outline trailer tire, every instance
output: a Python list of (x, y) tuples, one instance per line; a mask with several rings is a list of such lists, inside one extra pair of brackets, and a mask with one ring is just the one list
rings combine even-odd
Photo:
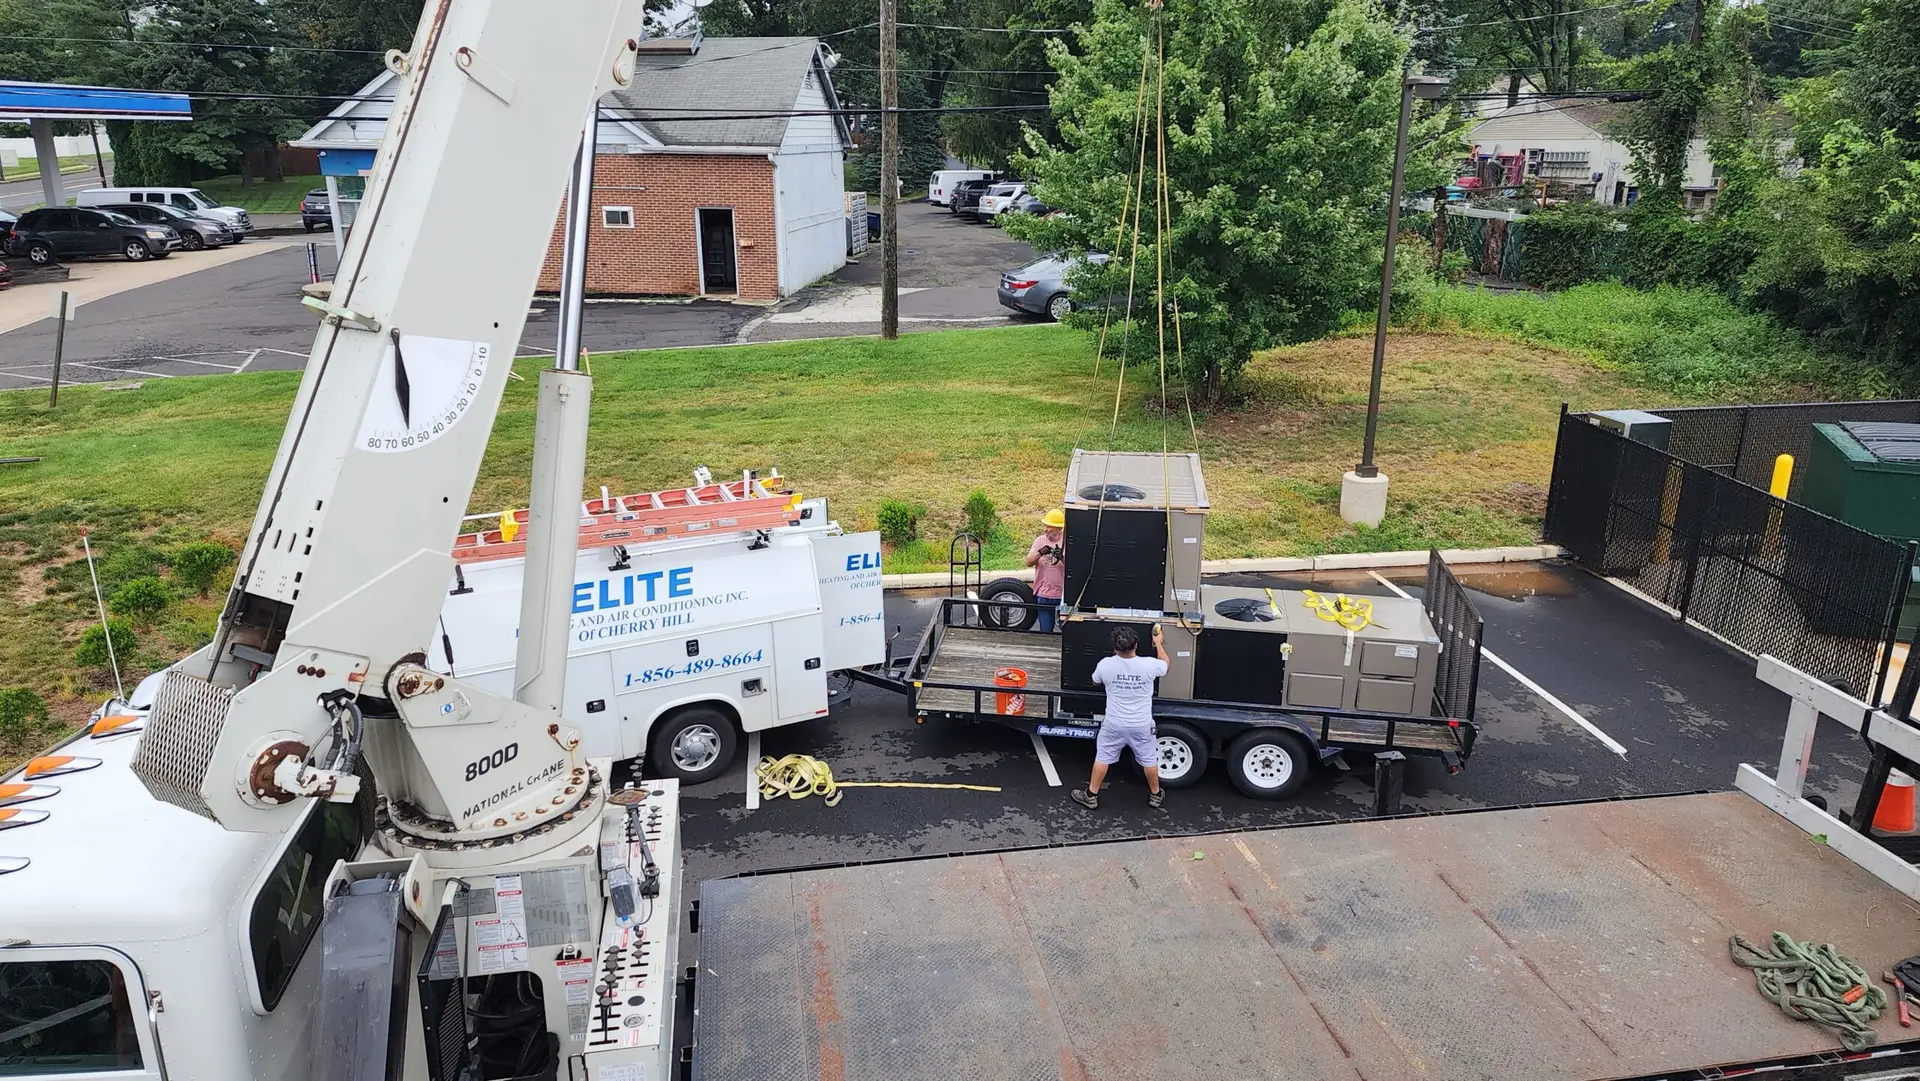
[(726, 772), (737, 752), (739, 738), (733, 719), (724, 712), (711, 706), (696, 705), (677, 711), (657, 723), (649, 745), (648, 760), (657, 776), (676, 778), (688, 786), (714, 780)]
[(1307, 780), (1311, 762), (1311, 755), (1305, 741), (1295, 733), (1269, 728), (1249, 731), (1236, 738), (1229, 746), (1226, 757), (1229, 774), (1234, 784), (1243, 794), (1256, 799), (1284, 799), (1297, 793)]
[[(993, 606), (982, 604), (979, 610), (982, 623), (989, 627), (1002, 630), (1023, 631), (1031, 629), (1037, 621), (1038, 613), (1035, 609)], [(1035, 594), (1028, 584), (1018, 579), (1007, 577), (987, 582), (979, 591), (980, 601), (998, 601), (1000, 605), (1015, 604), (1035, 604)]]
[(1200, 733), (1186, 724), (1175, 721), (1158, 721), (1155, 726), (1156, 741), (1159, 746), (1159, 780), (1164, 787), (1176, 789), (1190, 787), (1199, 783), (1206, 773), (1209, 757), (1208, 743)]

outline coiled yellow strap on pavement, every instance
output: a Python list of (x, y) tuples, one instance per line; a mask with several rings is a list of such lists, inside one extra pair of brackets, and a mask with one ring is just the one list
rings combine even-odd
[(1356, 632), (1370, 625), (1383, 626), (1372, 619), (1373, 603), (1369, 598), (1337, 594), (1331, 598), (1310, 590), (1303, 590), (1304, 604), (1314, 610), (1320, 619), (1334, 622), (1346, 630)]
[(784, 795), (791, 799), (802, 799), (809, 795), (821, 796), (826, 807), (836, 805), (841, 797), (840, 789), (862, 787), (941, 789), (998, 792), (1002, 790), (999, 786), (913, 782), (836, 782), (828, 763), (807, 755), (791, 754), (781, 758), (763, 757), (757, 765), (755, 773), (761, 797), (771, 799)]

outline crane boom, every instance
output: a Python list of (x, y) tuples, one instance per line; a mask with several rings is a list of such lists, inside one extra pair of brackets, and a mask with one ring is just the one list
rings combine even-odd
[(482, 459), (582, 130), (600, 96), (631, 77), (642, 0), (431, 0), (408, 54), (388, 54), (397, 92), (377, 159), (298, 391), (214, 640), (166, 676), (133, 768), (154, 795), (239, 831), (284, 831), (307, 797), (351, 798), (356, 754), (363, 751), (390, 806), (398, 846), (446, 852), (478, 841), (490, 846), (544, 838), (535, 849), (561, 843), (577, 830), (555, 829), (562, 820), (589, 826), (597, 782), (576, 755), (577, 735), (553, 715), (434, 673), (422, 665), (454, 568), (450, 552)]

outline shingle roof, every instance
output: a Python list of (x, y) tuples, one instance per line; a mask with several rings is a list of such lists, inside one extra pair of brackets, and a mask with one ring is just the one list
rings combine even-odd
[(603, 107), (643, 127), (648, 134), (667, 146), (725, 146), (778, 148), (791, 119), (785, 116), (751, 120), (689, 119), (687, 110), (734, 113), (763, 113), (791, 111), (820, 42), (812, 37), (705, 38), (696, 53), (639, 54), (632, 83), (602, 98)]

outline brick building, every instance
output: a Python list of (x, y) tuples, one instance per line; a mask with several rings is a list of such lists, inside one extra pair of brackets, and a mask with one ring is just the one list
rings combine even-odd
[[(614, 296), (668, 295), (733, 297), (758, 301), (776, 300), (837, 269), (845, 263), (848, 238), (842, 168), (851, 137), (844, 118), (826, 114), (839, 107), (830, 77), (835, 56), (815, 38), (693, 38), (643, 41), (632, 83), (601, 100), (586, 281), (589, 293)], [(384, 73), (291, 145), (316, 148), (335, 199), (337, 229), (349, 226), (362, 179), (371, 170), (390, 102), (391, 90), (392, 74)], [(545, 259), (539, 289), (557, 291), (564, 208)]]

